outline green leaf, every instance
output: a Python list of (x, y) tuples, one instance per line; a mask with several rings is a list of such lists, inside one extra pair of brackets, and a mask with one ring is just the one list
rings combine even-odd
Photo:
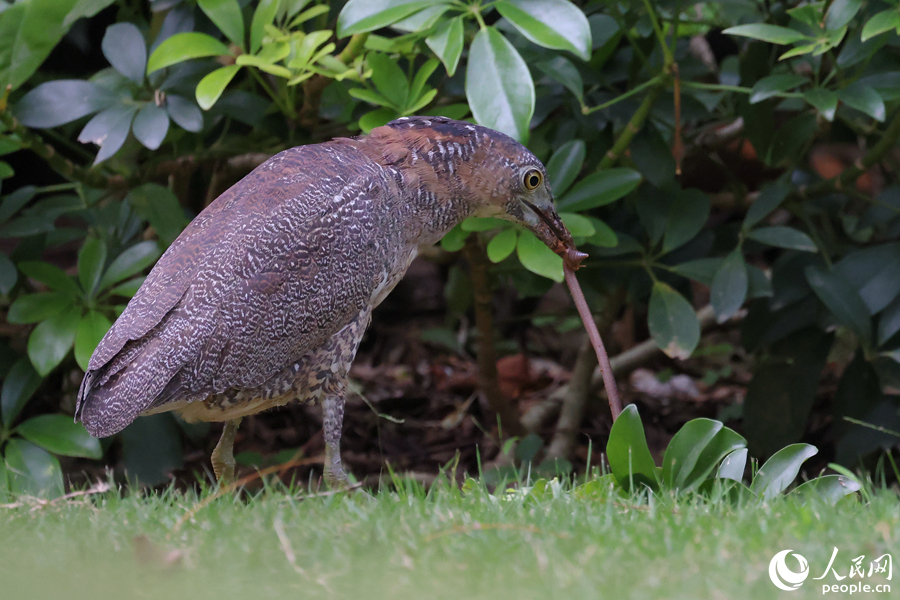
[(794, 480), (797, 476), (803, 463), (809, 458), (818, 453), (817, 447), (807, 444), (793, 444), (780, 450), (771, 457), (756, 474), (750, 486), (751, 491), (762, 496), (764, 500), (769, 500), (781, 494)]
[(856, 333), (866, 343), (871, 342), (871, 322), (868, 309), (856, 289), (851, 286), (845, 279), (836, 274), (816, 265), (810, 265), (805, 270), (806, 279), (815, 293), (840, 323), (844, 324)]
[(448, 252), (456, 252), (462, 249), (469, 234), (469, 232), (463, 230), (460, 225), (457, 225), (441, 238), (441, 247)]
[(886, 243), (858, 249), (850, 252), (834, 265), (834, 272), (848, 282), (852, 288), (858, 291), (870, 314), (874, 315), (889, 305), (900, 294), (900, 243)]
[(174, 193), (167, 188), (157, 184), (149, 183), (132, 190), (125, 199), (142, 218), (146, 219), (155, 230), (159, 238), (167, 245), (172, 243), (188, 224), (188, 220)]
[(488, 242), (486, 250), (488, 258), (494, 263), (498, 263), (509, 257), (516, 248), (517, 242), (517, 231), (514, 229), (503, 229)]
[(97, 238), (89, 237), (85, 241), (78, 255), (78, 274), (82, 289), (88, 297), (93, 297), (97, 289), (97, 284), (100, 280), (101, 275), (105, 266), (107, 255), (106, 243)]
[(569, 188), (575, 180), (580, 172), (586, 155), (586, 143), (578, 138), (567, 142), (558, 148), (551, 157), (546, 166), (548, 180), (555, 195), (560, 198)]
[(804, 99), (818, 111), (827, 121), (832, 122), (838, 105), (838, 97), (836, 93), (830, 90), (823, 88), (815, 88), (804, 93)]
[(870, 18), (866, 23), (861, 33), (861, 41), (866, 42), (871, 38), (893, 29), (895, 30), (900, 29), (900, 11), (896, 6), (877, 13)]
[(399, 21), (395, 22), (391, 28), (409, 32), (424, 32), (435, 26), (440, 19), (451, 7), (447, 4), (435, 4)]
[(29, 360), (23, 357), (13, 364), (3, 381), (0, 393), (0, 422), (9, 428), (28, 401), (39, 387), (43, 379), (34, 369)]
[(838, 93), (840, 100), (847, 105), (868, 115), (880, 122), (885, 120), (886, 112), (884, 102), (880, 95), (871, 87), (864, 85), (852, 85)]
[[(440, 62), (433, 58), (426, 61), (418, 70), (410, 86), (407, 103), (403, 106), (408, 110), (413, 108), (416, 103), (420, 103), (423, 98), (430, 95), (433, 98), (436, 92), (427, 86), (428, 79), (433, 74)], [(414, 109), (407, 114), (415, 114)]]
[(20, 270), (28, 277), (36, 280), (46, 285), (54, 291), (77, 297), (82, 295), (81, 290), (75, 282), (73, 278), (68, 275), (58, 267), (49, 263), (41, 261), (24, 261), (18, 264)]
[(581, 215), (575, 213), (559, 212), (560, 218), (569, 230), (572, 235), (576, 237), (589, 237), (595, 234), (595, 229), (591, 220)]
[(700, 334), (700, 327), (695, 313), (689, 302), (680, 294), (665, 283), (657, 281), (653, 286), (648, 309), (648, 325), (652, 338), (665, 354), (672, 358), (679, 359), (688, 359), (699, 342)]
[(831, 475), (826, 475), (815, 478), (802, 484), (790, 493), (803, 497), (812, 497), (824, 499), (832, 506), (847, 495), (854, 493), (860, 490), (861, 486), (859, 482), (846, 476), (833, 474)]
[(192, 102), (178, 95), (170, 94), (166, 96), (166, 110), (171, 120), (184, 129), (191, 132), (199, 132), (203, 126), (203, 116), (201, 110)]
[(145, 280), (145, 277), (141, 276), (142, 277), (137, 277), (119, 285), (115, 286), (108, 291), (109, 295), (116, 295), (128, 298), (133, 297), (137, 292)]
[(20, 0), (14, 3), (5, 3), (0, 20), (0, 89), (5, 89), (8, 83), (14, 90), (28, 80), (49, 55), (76, 20), (82, 17), (90, 17), (111, 4), (114, 0), (95, 0), (88, 2), (77, 0)]
[(0, 252), (0, 295), (6, 295), (13, 289), (18, 279), (18, 273), (15, 265), (4, 252)]
[(74, 343), (74, 352), (76, 360), (82, 370), (87, 371), (89, 362), (92, 355), (97, 346), (109, 330), (112, 324), (104, 315), (94, 310), (89, 310), (87, 314), (82, 317), (79, 323)]
[(73, 299), (69, 294), (56, 292), (41, 293), (20, 295), (10, 306), (7, 313), (7, 322), (17, 324), (26, 324), (39, 322), (56, 314), (73, 304)]
[(559, 282), (564, 281), (562, 258), (555, 254), (529, 231), (521, 230), (517, 245), (517, 253), (520, 261), (525, 268), (534, 273)]
[(464, 41), (463, 17), (459, 16), (441, 23), (432, 35), (428, 36), (425, 41), (427, 45), (441, 61), (445, 66), (448, 76), (454, 76), (463, 49)]
[(665, 486), (671, 489), (684, 491), (688, 477), (694, 468), (701, 453), (723, 427), (721, 422), (703, 418), (688, 421), (673, 437), (665, 451), (662, 468), (662, 481)]
[(197, 32), (184, 32), (174, 34), (165, 40), (154, 50), (149, 59), (146, 72), (151, 73), (162, 68), (191, 59), (214, 56), (228, 55), (229, 51), (227, 46), (209, 35)]
[(764, 227), (756, 229), (747, 234), (748, 238), (771, 246), (807, 252), (816, 252), (817, 248), (812, 239), (804, 233), (794, 228), (782, 226), (775, 226), (773, 227)]
[(536, 65), (543, 73), (561, 84), (573, 94), (578, 99), (579, 103), (583, 103), (584, 86), (582, 78), (577, 68), (567, 58), (560, 56), (556, 56), (553, 60), (541, 62)]
[(512, 44), (493, 27), (486, 27), (478, 32), (470, 47), (465, 86), (467, 98), (474, 117), (478, 123), (506, 134), (521, 142), (527, 141), (530, 121), (534, 111), (535, 99), (534, 85), (527, 65)]
[(781, 205), (790, 193), (793, 188), (782, 181), (778, 181), (762, 188), (759, 195), (753, 202), (748, 210), (743, 223), (743, 228), (748, 229), (752, 227)]
[(17, 426), (15, 432), (34, 444), (54, 454), (68, 456), (98, 459), (102, 457), (102, 452), (99, 440), (90, 436), (81, 424), (75, 423), (70, 416), (62, 414), (49, 414), (34, 417)]
[(740, 25), (726, 29), (721, 33), (746, 37), (776, 44), (789, 44), (813, 39), (795, 30), (780, 26), (767, 24), (758, 23), (752, 24)]
[(123, 145), (131, 129), (132, 121), (137, 110), (137, 106), (131, 105), (118, 105), (104, 110), (93, 117), (84, 127), (78, 137), (78, 141), (84, 143), (91, 142), (101, 146), (93, 164), (98, 164), (114, 155)]
[(684, 482), (684, 489), (688, 490), (696, 488), (706, 480), (719, 463), (735, 452), (746, 448), (746, 440), (733, 430), (727, 427), (722, 427), (700, 453), (694, 467)]
[(250, 34), (250, 52), (254, 54), (258, 52), (262, 44), (262, 41), (265, 36), (265, 27), (273, 23), (278, 11), (280, 0), (260, 0), (252, 18)]
[(404, 72), (397, 63), (385, 54), (374, 52), (367, 56), (367, 66), (372, 70), (371, 79), (379, 93), (388, 100), (396, 108), (401, 109), (405, 107), (409, 96), (409, 84)]
[(155, 262), (160, 255), (160, 251), (156, 242), (148, 240), (134, 245), (122, 252), (110, 265), (100, 280), (99, 289), (102, 290), (141, 271)]
[(165, 110), (157, 106), (153, 102), (149, 102), (140, 109), (137, 114), (132, 125), (132, 130), (138, 141), (150, 150), (154, 150), (158, 149), (167, 134), (169, 126), (169, 118)]
[(728, 479), (740, 482), (742, 481), (748, 455), (748, 448), (739, 448), (729, 453), (724, 459), (717, 472), (716, 477), (723, 479)]
[(400, 116), (396, 109), (386, 106), (369, 112), (360, 117), (358, 124), (364, 133), (368, 133), (376, 127), (384, 125)]
[(337, 22), (337, 34), (339, 38), (358, 33), (379, 29), (399, 21), (425, 8), (431, 7), (435, 4), (434, 0), (349, 0), (339, 14)]
[(34, 197), (36, 193), (36, 189), (33, 185), (22, 186), (22, 187), (11, 193), (0, 201), (0, 223), (4, 223), (30, 202)]
[(767, 76), (757, 81), (752, 88), (749, 100), (750, 104), (757, 103), (797, 87), (807, 82), (807, 78), (801, 75), (793, 74), (777, 74)]
[[(224, 33), (227, 38), (240, 47), (244, 47), (244, 24), (240, 6), (236, 0), (198, 0), (198, 4), (201, 9), (218, 28)], [(277, 6), (277, 2), (272, 3)]]
[(684, 262), (672, 266), (671, 269), (674, 273), (701, 283), (707, 286), (711, 286), (714, 278), (721, 265), (725, 260), (721, 258), (703, 258)]
[(733, 251), (723, 260), (714, 277), (710, 289), (710, 302), (714, 309), (719, 323), (723, 323), (732, 317), (742, 306), (748, 292), (748, 278), (747, 267), (739, 248)]
[(634, 404), (628, 404), (623, 410), (612, 426), (607, 447), (607, 457), (612, 473), (620, 486), (626, 490), (641, 489), (642, 485), (654, 490), (658, 489), (659, 485), (656, 468), (646, 442), (644, 431), (637, 408)]
[(690, 189), (675, 192), (667, 206), (667, 217), (663, 237), (663, 251), (668, 252), (681, 246), (695, 237), (705, 225), (709, 217), (711, 203), (708, 195), (696, 189)]
[(463, 231), (472, 232), (488, 231), (503, 227), (509, 224), (507, 221), (492, 217), (470, 217), (459, 223)]
[(587, 243), (606, 248), (613, 248), (618, 246), (618, 238), (616, 234), (606, 223), (599, 219), (592, 217), (587, 217), (594, 227), (595, 233), (586, 240)]
[(43, 376), (49, 374), (66, 356), (73, 345), (81, 315), (82, 307), (71, 307), (52, 316), (38, 324), (29, 337), (27, 348), (29, 357), (37, 372)]
[(102, 52), (108, 61), (119, 73), (138, 84), (143, 83), (147, 61), (147, 50), (145, 40), (139, 29), (130, 22), (111, 24), (107, 29), (101, 43)]
[(798, 155), (804, 152), (804, 150), (818, 131), (818, 126), (815, 115), (805, 112), (791, 119), (775, 131), (765, 159), (769, 165), (776, 166), (786, 163), (793, 163)]
[(828, 8), (825, 18), (825, 26), (826, 30), (837, 30), (847, 26), (857, 13), (862, 5), (862, 0), (833, 0)]
[(5, 456), (10, 478), (10, 489), (14, 495), (25, 495), (50, 498), (61, 496), (64, 492), (62, 471), (58, 459), (39, 447), (25, 440), (14, 438), (7, 443)]
[(15, 116), (24, 125), (35, 128), (52, 128), (73, 121), (93, 113), (110, 107), (118, 101), (114, 94), (104, 88), (87, 81), (75, 80), (57, 80), (40, 84), (21, 98), (16, 104)]
[(196, 98), (200, 107), (204, 110), (208, 110), (216, 103), (226, 87), (234, 77), (241, 67), (238, 65), (230, 65), (219, 68), (205, 76), (199, 83), (196, 89)]
[[(121, 432), (122, 450), (121, 460), (129, 480), (145, 485), (156, 485), (171, 481), (171, 471), (182, 467), (184, 454), (181, 443), (181, 432), (171, 414), (158, 414), (139, 418)], [(152, 448), (153, 452), (148, 452), (148, 447)]]
[(590, 26), (583, 11), (567, 0), (497, 0), (494, 5), (503, 17), (511, 23), (529, 40), (541, 46), (552, 49), (567, 50), (575, 54), (585, 61), (589, 60), (592, 46)]
[(642, 179), (641, 173), (627, 168), (613, 168), (600, 171), (587, 176), (571, 188), (558, 204), (558, 209), (573, 212), (582, 211), (612, 203), (627, 195), (639, 185)]

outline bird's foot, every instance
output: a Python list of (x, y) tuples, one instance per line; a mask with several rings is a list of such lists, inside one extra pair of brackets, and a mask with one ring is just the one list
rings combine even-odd
[(234, 482), (235, 460), (233, 454), (233, 448), (235, 435), (242, 419), (238, 418), (227, 422), (224, 427), (222, 434), (218, 442), (211, 455), (211, 462), (218, 484), (222, 487), (229, 485)]

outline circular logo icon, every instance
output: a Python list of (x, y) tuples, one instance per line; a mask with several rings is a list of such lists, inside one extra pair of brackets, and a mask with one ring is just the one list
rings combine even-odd
[(787, 555), (793, 552), (789, 549), (778, 552), (771, 560), (769, 566), (769, 575), (772, 582), (776, 587), (786, 591), (793, 591), (800, 587), (809, 574), (809, 569), (807, 561), (803, 556), (795, 553), (791, 554), (798, 560), (800, 570), (796, 572), (791, 570), (786, 563), (786, 559)]

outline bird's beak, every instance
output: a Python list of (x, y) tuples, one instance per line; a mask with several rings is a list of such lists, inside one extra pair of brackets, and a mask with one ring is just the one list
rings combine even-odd
[(571, 235), (559, 216), (549, 196), (544, 199), (534, 198), (534, 201), (522, 200), (527, 210), (525, 220), (532, 232), (555, 253), (561, 256), (573, 270), (577, 269), (580, 263), (587, 255), (577, 251)]

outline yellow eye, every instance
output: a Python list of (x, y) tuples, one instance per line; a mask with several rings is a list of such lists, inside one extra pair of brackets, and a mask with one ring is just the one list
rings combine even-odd
[(524, 187), (528, 190), (533, 190), (537, 188), (542, 182), (543, 178), (542, 174), (539, 170), (535, 169), (529, 169), (524, 175), (523, 179), (523, 183)]

